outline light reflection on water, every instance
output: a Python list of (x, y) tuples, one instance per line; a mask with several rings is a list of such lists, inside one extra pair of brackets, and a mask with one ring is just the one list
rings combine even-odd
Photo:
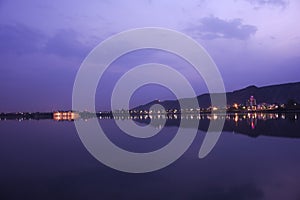
[[(115, 143), (125, 149), (140, 152), (149, 151), (161, 148), (173, 138), (180, 120), (199, 120), (198, 134), (189, 150), (178, 160), (170, 166), (155, 172), (144, 174), (128, 174), (116, 171), (103, 165), (93, 158), (82, 145), (72, 122), (57, 122), (50, 120), (11, 121), (9, 120), (0, 122), (0, 156), (1, 160), (0, 171), (0, 199), (131, 199), (236, 199), (299, 199), (300, 175), (300, 161), (299, 157), (300, 149), (300, 126), (297, 114), (281, 114), (271, 113), (267, 114), (249, 113), (251, 114), (211, 115), (163, 116), (168, 118), (166, 127), (160, 127), (159, 120), (162, 116), (152, 116), (156, 126), (162, 130), (159, 134), (149, 139), (135, 139), (121, 132), (112, 119), (103, 119), (99, 121), (109, 138)], [(214, 149), (204, 160), (197, 157), (199, 148), (210, 120), (217, 120), (221, 118), (226, 118), (223, 134)], [(139, 124), (149, 123), (151, 116), (133, 119)], [(126, 122), (126, 119), (115, 117)]]

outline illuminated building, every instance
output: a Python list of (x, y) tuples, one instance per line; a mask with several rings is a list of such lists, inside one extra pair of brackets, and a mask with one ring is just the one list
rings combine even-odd
[(78, 113), (71, 111), (56, 111), (58, 112), (54, 112), (53, 115), (53, 119), (57, 121), (71, 121), (75, 120), (79, 118), (79, 113)]
[(251, 111), (255, 111), (257, 109), (257, 105), (256, 100), (254, 97), (255, 96), (251, 96), (247, 102), (246, 101), (247, 109)]

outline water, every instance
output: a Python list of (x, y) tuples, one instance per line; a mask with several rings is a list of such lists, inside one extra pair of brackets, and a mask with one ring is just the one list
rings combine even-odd
[[(272, 114), (264, 116), (227, 116), (225, 127), (220, 139), (211, 153), (203, 159), (198, 159), (198, 152), (205, 134), (205, 130), (209, 119), (200, 119), (200, 126), (196, 137), (192, 145), (182, 157), (168, 167), (154, 172), (143, 174), (130, 174), (117, 171), (102, 164), (92, 157), (82, 144), (77, 133), (73, 122), (59, 122), (51, 120), (28, 120), (19, 122), (14, 120), (0, 121), (0, 199), (208, 199), (212, 200), (221, 199), (281, 199), (300, 200), (300, 174), (300, 124), (297, 115), (279, 115)], [(139, 152), (146, 152), (161, 148), (173, 138), (176, 133), (178, 123), (174, 121), (169, 121), (159, 134), (150, 139), (134, 139), (117, 129), (112, 119), (99, 120), (109, 138), (116, 144), (127, 150)], [(143, 124), (148, 120), (142, 120), (137, 123)], [(157, 122), (157, 128), (161, 127)]]

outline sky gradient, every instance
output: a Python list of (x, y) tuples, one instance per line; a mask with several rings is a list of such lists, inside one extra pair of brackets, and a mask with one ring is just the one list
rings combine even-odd
[[(229, 0), (220, 2), (216, 0), (166, 1), (151, 0), (143, 1), (138, 0), (126, 1), (80, 1), (63, 0), (58, 2), (30, 0), (26, 1), (14, 0), (0, 0), (0, 85), (1, 97), (0, 112), (17, 111), (45, 111), (61, 109), (71, 109), (72, 99), (72, 89), (76, 74), (82, 61), (95, 46), (108, 37), (119, 32), (134, 28), (149, 27), (159, 27), (173, 29), (187, 34), (204, 46), (217, 65), (223, 77), (226, 90), (231, 91), (251, 85), (260, 86), (300, 81), (300, 40), (299, 15), (300, 2), (296, 0)], [(116, 80), (125, 72), (133, 66), (150, 62), (157, 62), (172, 66), (189, 79), (197, 94), (201, 94), (207, 91), (205, 85), (189, 64), (175, 56), (165, 52), (148, 50), (130, 53), (114, 62), (99, 85), (99, 93), (95, 99), (100, 99), (96, 109), (108, 109), (108, 101), (101, 103), (101, 98), (109, 94)], [(139, 90), (134, 97), (133, 104), (145, 103), (155, 98), (168, 99), (175, 97), (164, 89), (154, 86)], [(140, 95), (146, 92), (147, 95)]]

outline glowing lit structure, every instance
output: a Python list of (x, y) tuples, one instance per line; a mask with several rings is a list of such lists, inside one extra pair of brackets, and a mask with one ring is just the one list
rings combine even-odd
[(81, 116), (78, 115), (80, 114), (72, 111), (61, 111), (63, 112), (57, 111), (59, 112), (54, 112), (53, 115), (53, 119), (57, 121), (72, 121), (77, 119)]
[(255, 98), (253, 97), (255, 96), (250, 96), (250, 99), (247, 101), (246, 106), (247, 104), (247, 109), (250, 111), (255, 111), (257, 108), (257, 103)]

